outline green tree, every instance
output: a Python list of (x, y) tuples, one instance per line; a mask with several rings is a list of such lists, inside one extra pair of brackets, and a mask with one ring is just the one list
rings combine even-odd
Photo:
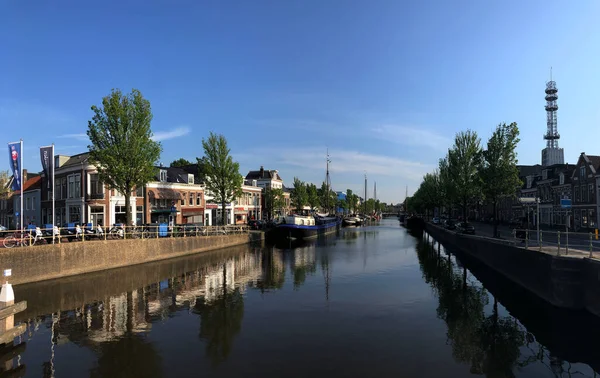
[(456, 135), (454, 145), (448, 154), (449, 172), (453, 176), (454, 185), (453, 189), (455, 190), (457, 199), (462, 209), (463, 219), (467, 220), (468, 210), (469, 204), (480, 195), (481, 189), (479, 171), (482, 155), (480, 139), (475, 131), (468, 130), (465, 132), (460, 132)]
[(181, 167), (193, 165), (194, 163), (191, 162), (184, 158), (180, 158), (176, 160), (175, 160), (170, 163), (170, 167)]
[(337, 207), (342, 209), (344, 212), (344, 213), (348, 212), (348, 204), (347, 200), (342, 199), (337, 201)]
[(265, 206), (267, 211), (267, 215), (269, 219), (273, 218), (275, 213), (279, 210), (285, 206), (284, 194), (283, 189), (279, 188), (264, 188), (265, 202)]
[(493, 232), (497, 237), (497, 224), (498, 220), (497, 205), (499, 200), (503, 197), (515, 195), (517, 189), (521, 184), (519, 177), (519, 172), (517, 166), (517, 155), (516, 148), (519, 141), (519, 132), (516, 122), (508, 125), (504, 123), (497, 126), (487, 143), (487, 149), (483, 151), (483, 163), (481, 166), (480, 171), (482, 190), (485, 197), (493, 206)]
[(319, 205), (320, 201), (316, 185), (311, 183), (307, 183), (306, 187), (307, 193), (307, 202), (313, 212)]
[(347, 189), (346, 194), (346, 200), (348, 204), (348, 208), (349, 212), (356, 212), (356, 209), (358, 201), (357, 197), (354, 195), (352, 190), (351, 189)]
[(439, 174), (439, 192), (441, 204), (446, 207), (446, 210), (450, 216), (451, 208), (456, 196), (455, 185), (452, 174), (451, 174), (448, 161), (448, 155), (444, 158), (439, 160), (438, 170)]
[(307, 203), (308, 199), (307, 188), (305, 183), (298, 178), (294, 176), (294, 188), (290, 195), (290, 200), (292, 205), (297, 212), (302, 212), (304, 207)]
[(0, 200), (4, 200), (8, 198), (9, 194), (11, 193), (11, 189), (8, 185), (12, 176), (8, 170), (2, 170), (4, 171), (0, 171)]
[(90, 140), (89, 151), (89, 160), (97, 167), (100, 180), (112, 188), (116, 189), (125, 196), (125, 204), (127, 224), (131, 224), (132, 220), (130, 201), (131, 192), (136, 188), (143, 186), (155, 178), (155, 165), (159, 158), (162, 149), (160, 143), (152, 140), (151, 122), (152, 118), (150, 102), (143, 97), (140, 91), (133, 89), (130, 94), (124, 95), (117, 89), (113, 89), (111, 94), (102, 99), (102, 106), (95, 106), (90, 107), (94, 114), (92, 120), (88, 121), (88, 127), (87, 134)]
[(205, 183), (207, 191), (213, 196), (215, 202), (221, 204), (222, 214), (222, 225), (226, 224), (226, 204), (231, 202), (242, 195), (242, 188), (243, 179), (239, 172), (239, 163), (233, 161), (226, 139), (223, 135), (218, 135), (211, 132), (208, 139), (202, 139), (202, 145), (204, 150), (205, 174), (206, 178)]
[(336, 193), (331, 190), (325, 182), (322, 182), (321, 188), (318, 190), (320, 201), (321, 207), (324, 212), (327, 213), (331, 212), (331, 210), (335, 205), (337, 201), (337, 197)]

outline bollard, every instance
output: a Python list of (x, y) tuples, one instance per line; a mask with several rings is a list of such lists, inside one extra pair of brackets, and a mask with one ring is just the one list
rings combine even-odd
[(123, 238), (125, 241), (126, 237), (127, 231), (127, 226), (123, 226)]
[(560, 231), (557, 231), (557, 256), (560, 256)]
[(568, 237), (569, 233), (568, 234), (568, 229), (567, 227), (566, 234), (566, 239), (565, 254), (568, 255), (569, 241)]
[(106, 242), (107, 238), (107, 235), (108, 231), (109, 231), (107, 227), (103, 227), (103, 233), (104, 239)]
[[(0, 293), (0, 310), (10, 306), (14, 305), (14, 292), (11, 284), (8, 283), (7, 279), (11, 274), (11, 269), (4, 269), (4, 277), (6, 277), (6, 281), (2, 286)], [(14, 326), (14, 315), (12, 315), (0, 320), (0, 333), (2, 333), (13, 328)]]
[(158, 240), (159, 236), (159, 223), (157, 223), (156, 230), (156, 237)]
[(541, 253), (542, 249), (542, 238), (543, 240), (542, 234), (543, 234), (540, 230), (539, 234), (539, 238), (538, 242), (539, 246), (539, 250)]
[(528, 249), (528, 244), (529, 238), (528, 240), (529, 231), (527, 230), (525, 230), (525, 248)]
[(592, 238), (592, 234), (590, 231), (589, 236), (589, 258), (592, 258), (593, 256), (593, 247)]

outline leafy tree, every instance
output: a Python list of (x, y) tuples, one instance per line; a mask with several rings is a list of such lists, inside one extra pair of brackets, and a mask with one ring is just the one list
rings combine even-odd
[(301, 212), (308, 201), (308, 195), (307, 191), (306, 184), (298, 178), (294, 176), (294, 188), (290, 195), (290, 200), (292, 205), (297, 212)]
[(446, 210), (450, 213), (452, 206), (456, 196), (455, 183), (451, 174), (447, 156), (444, 158), (439, 160), (438, 170), (439, 174), (439, 193), (442, 205), (446, 206)]
[(316, 185), (311, 183), (306, 185), (307, 197), (307, 202), (311, 209), (312, 210), (314, 211), (319, 205), (320, 200), (319, 197)]
[(347, 200), (342, 199), (337, 201), (337, 207), (342, 209), (345, 212), (349, 211), (348, 210), (348, 204)]
[(279, 188), (264, 188), (265, 202), (265, 206), (267, 211), (267, 215), (269, 219), (273, 218), (274, 213), (279, 210), (285, 206), (284, 194), (283, 189)]
[(325, 182), (322, 182), (321, 188), (318, 190), (320, 201), (321, 207), (325, 213), (329, 213), (335, 205), (337, 201), (337, 194), (331, 190)]
[(519, 141), (519, 132), (516, 122), (508, 125), (504, 123), (497, 126), (487, 143), (487, 149), (483, 151), (483, 163), (481, 167), (480, 172), (483, 193), (488, 201), (492, 202), (494, 218), (493, 224), (494, 228), (494, 235), (497, 235), (497, 224), (498, 220), (497, 205), (500, 198), (507, 196), (514, 196), (517, 188), (521, 183), (517, 166), (517, 157), (516, 148)]
[(4, 171), (0, 171), (0, 200), (4, 200), (8, 198), (8, 196), (11, 192), (11, 188), (8, 185), (9, 182), (12, 176), (8, 170), (2, 170)]
[(457, 199), (462, 209), (463, 219), (467, 220), (467, 210), (468, 206), (481, 192), (479, 172), (482, 154), (480, 140), (475, 131), (468, 130), (465, 132), (460, 132), (456, 135), (454, 145), (448, 154), (449, 172), (452, 175), (454, 183), (453, 189), (455, 190)]
[(358, 199), (353, 193), (352, 189), (347, 189), (346, 194), (346, 200), (348, 204), (348, 208), (349, 212), (355, 212), (357, 207)]
[(94, 113), (92, 120), (88, 122), (88, 129), (87, 134), (90, 140), (89, 151), (89, 160), (97, 167), (100, 180), (112, 188), (116, 189), (125, 196), (126, 222), (131, 225), (132, 219), (130, 200), (131, 193), (135, 188), (143, 186), (155, 178), (155, 170), (154, 166), (159, 159), (162, 148), (159, 142), (152, 140), (151, 122), (152, 118), (150, 102), (143, 97), (140, 91), (133, 89), (130, 94), (124, 95), (117, 89), (113, 89), (111, 94), (102, 99), (102, 105), (98, 107), (94, 105), (90, 108)]
[(191, 162), (184, 158), (180, 158), (176, 160), (175, 160), (170, 163), (170, 167), (183, 167), (192, 165), (195, 164)]
[(207, 191), (213, 196), (215, 202), (221, 204), (222, 214), (222, 224), (225, 225), (226, 221), (226, 204), (231, 202), (242, 195), (242, 188), (243, 179), (239, 172), (239, 163), (233, 161), (227, 141), (223, 135), (218, 135), (211, 132), (207, 140), (203, 138), (202, 143), (204, 151), (204, 157), (206, 177), (205, 183)]

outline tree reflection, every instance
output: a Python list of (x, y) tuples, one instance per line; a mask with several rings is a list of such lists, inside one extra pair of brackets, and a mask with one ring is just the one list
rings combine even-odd
[(451, 346), (454, 359), (459, 362), (469, 364), (471, 373), (476, 374), (483, 374), (490, 377), (514, 377), (513, 368), (519, 364), (520, 348), (526, 341), (526, 332), (522, 330), (512, 317), (502, 317), (498, 315), (498, 306), (495, 299), (491, 315), (486, 315), (485, 307), (489, 302), (489, 297), (486, 290), (482, 287), (474, 285), (469, 285), (467, 281), (466, 268), (456, 271), (450, 258), (439, 257), (430, 244), (421, 241), (417, 247), (420, 266), (425, 281), (431, 285), (437, 295), (439, 302), (437, 313), (438, 317), (446, 322), (448, 342)]
[(114, 341), (101, 343), (97, 346), (100, 355), (97, 361), (97, 366), (90, 373), (90, 377), (94, 378), (99, 377), (162, 377), (161, 357), (150, 343), (146, 342), (142, 336), (130, 333)]
[(256, 284), (255, 287), (263, 293), (270, 290), (282, 288), (285, 281), (285, 267), (279, 255), (272, 250), (270, 251), (265, 251), (262, 255), (261, 265), (262, 275)]
[(206, 341), (206, 353), (214, 367), (215, 366), (226, 360), (231, 351), (234, 337), (240, 332), (244, 311), (244, 299), (239, 287), (232, 289), (228, 288), (226, 264), (223, 267), (223, 283), (221, 292), (213, 299), (209, 301), (204, 296), (198, 300), (193, 310), (201, 316), (200, 338)]

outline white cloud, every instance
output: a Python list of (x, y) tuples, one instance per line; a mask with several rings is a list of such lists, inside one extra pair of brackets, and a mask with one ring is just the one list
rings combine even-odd
[(84, 141), (88, 141), (88, 137), (86, 133), (76, 133), (72, 134), (65, 134), (57, 136), (57, 138), (70, 138), (79, 140)]
[(437, 132), (426, 129), (422, 127), (411, 127), (395, 125), (383, 125), (372, 129), (371, 128), (372, 135), (377, 138), (398, 143), (404, 145), (427, 147), (440, 152), (446, 151), (453, 143), (451, 139)]
[[(419, 162), (402, 159), (391, 156), (379, 155), (363, 153), (358, 151), (337, 149), (330, 149), (329, 152), (331, 161), (329, 170), (333, 173), (355, 173), (362, 176), (365, 172), (370, 175), (393, 177), (400, 177), (412, 181), (420, 181), (425, 173), (435, 169), (433, 165), (424, 164)], [(262, 156), (264, 160), (278, 162), (278, 164), (286, 165), (303, 169), (325, 171), (325, 148), (313, 147), (304, 148), (292, 147), (284, 149), (281, 155), (265, 156), (265, 151), (262, 151)]]
[(189, 127), (179, 127), (169, 131), (161, 131), (155, 132), (152, 138), (155, 141), (163, 141), (180, 137), (187, 135), (192, 131)]

